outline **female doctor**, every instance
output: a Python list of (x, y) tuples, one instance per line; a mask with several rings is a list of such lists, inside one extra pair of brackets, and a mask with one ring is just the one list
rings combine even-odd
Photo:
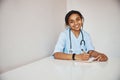
[(68, 12), (65, 17), (65, 22), (68, 27), (65, 31), (61, 33), (58, 40), (54, 50), (54, 57), (55, 59), (70, 60), (79, 60), (86, 61), (90, 59), (88, 58), (94, 57), (94, 61), (107, 61), (108, 59), (106, 55), (102, 53), (95, 51), (93, 45), (89, 34), (83, 30), (83, 24), (84, 18), (80, 12), (75, 10), (72, 10)]

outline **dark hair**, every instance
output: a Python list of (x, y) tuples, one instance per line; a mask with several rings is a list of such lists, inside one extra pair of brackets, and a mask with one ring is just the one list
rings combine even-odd
[(78, 14), (79, 15), (81, 19), (83, 19), (84, 22), (84, 18), (80, 12), (75, 10), (72, 10), (68, 12), (65, 17), (65, 24), (68, 25), (68, 21), (69, 17), (73, 14)]

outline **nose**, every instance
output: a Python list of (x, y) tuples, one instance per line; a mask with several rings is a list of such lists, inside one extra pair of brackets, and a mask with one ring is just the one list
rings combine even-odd
[(78, 23), (78, 21), (75, 21), (74, 24), (77, 25)]

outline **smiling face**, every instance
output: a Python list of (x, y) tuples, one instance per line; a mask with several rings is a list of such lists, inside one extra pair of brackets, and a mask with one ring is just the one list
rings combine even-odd
[(75, 13), (73, 15), (72, 13), (69, 17), (68, 22), (69, 27), (70, 25), (71, 30), (76, 31), (80, 31), (81, 28), (83, 24), (83, 20), (82, 19), (79, 15), (80, 14)]

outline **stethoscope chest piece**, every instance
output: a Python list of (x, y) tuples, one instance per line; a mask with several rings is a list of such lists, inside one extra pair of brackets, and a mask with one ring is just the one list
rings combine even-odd
[[(84, 37), (82, 30), (80, 31), (82, 36), (82, 40), (80, 42), (81, 51), (84, 52), (82, 51), (86, 52), (87, 50), (85, 42)], [(72, 47), (71, 34), (71, 28), (69, 31), (69, 36), (70, 44), (70, 48), (69, 53), (73, 53)]]

